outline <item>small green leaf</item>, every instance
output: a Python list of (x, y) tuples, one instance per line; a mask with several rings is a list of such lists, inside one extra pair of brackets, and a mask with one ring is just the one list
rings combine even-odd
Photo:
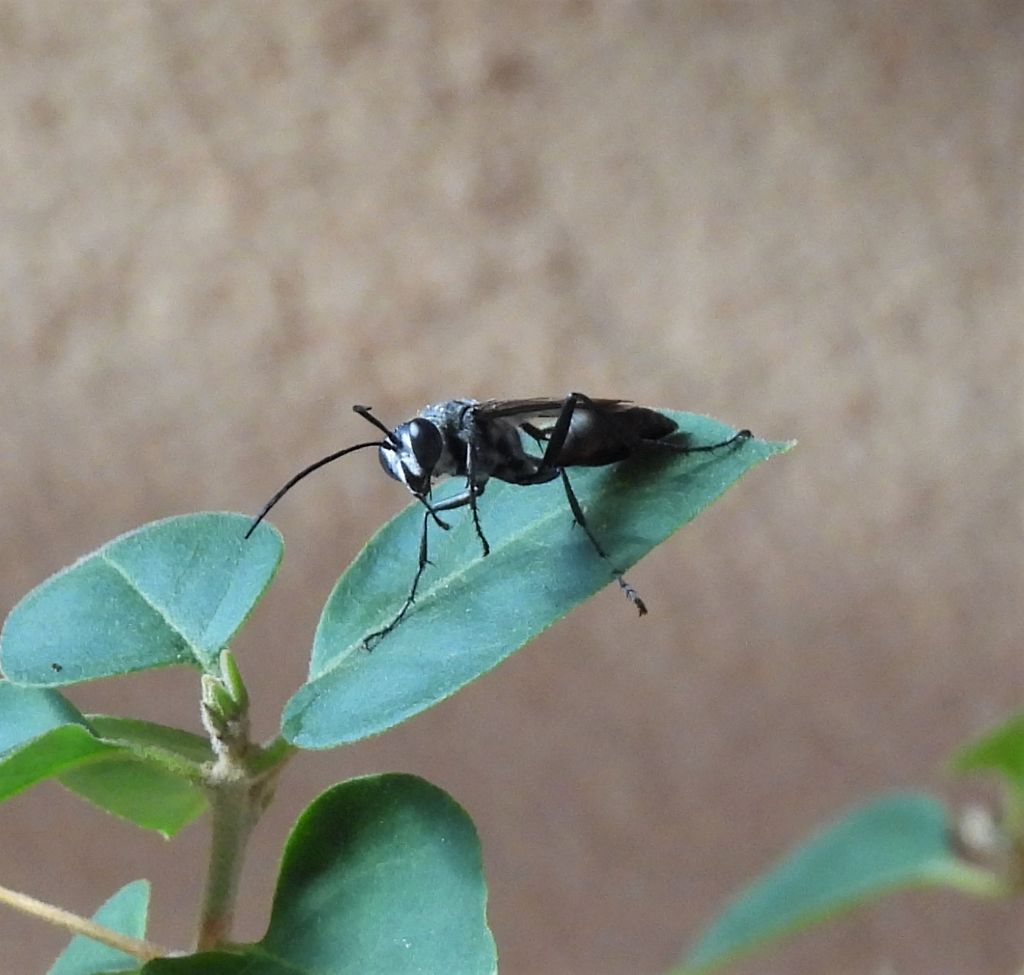
[(192, 783), (159, 767), (126, 754), (114, 754), (96, 762), (83, 764), (59, 774), (60, 781), (66, 788), (100, 808), (142, 828), (152, 830), (169, 839), (204, 812), (208, 804), (204, 793)]
[(757, 880), (726, 909), (699, 940), (679, 971), (688, 974), (711, 971), (766, 943), (899, 889), (944, 886), (977, 895), (1003, 893), (1003, 885), (995, 876), (958, 858), (951, 847), (945, 810), (937, 801), (927, 795), (909, 794), (886, 797), (859, 808), (807, 841)]
[[(490, 480), (479, 513), (492, 553), (484, 559), (468, 511), (454, 512), (451, 532), (431, 529), (430, 558), (415, 605), (403, 621), (369, 653), (362, 638), (390, 623), (405, 600), (416, 564), (423, 508), (411, 505), (378, 532), (338, 582), (324, 610), (315, 638), (309, 681), (288, 702), (282, 725), (284, 736), (300, 747), (325, 748), (375, 735), (433, 705), (492, 668), (612, 580), (609, 568), (573, 521), (560, 480), (526, 488)], [(571, 470), (572, 483), (593, 531), (617, 566), (625, 570), (711, 503), (750, 468), (791, 445), (751, 439), (717, 453), (685, 455), (665, 453), (632, 459), (610, 467)], [(722, 441), (734, 432), (719, 422), (690, 414), (668, 413), (697, 445)], [(652, 613), (672, 614), (672, 606), (652, 606)], [(462, 488), (459, 482), (442, 486), (450, 493)], [(623, 599), (622, 612), (632, 611)]]
[(139, 719), (101, 714), (89, 714), (85, 718), (94, 732), (108, 742), (123, 745), (139, 758), (148, 758), (170, 769), (177, 769), (184, 777), (198, 779), (197, 767), (214, 759), (213, 752), (207, 738), (181, 729)]
[[(76, 936), (49, 970), (48, 975), (105, 975), (117, 972), (137, 972), (140, 962), (131, 956), (82, 936)], [(144, 880), (137, 880), (123, 887), (102, 905), (92, 918), (99, 924), (127, 936), (139, 939), (145, 938), (150, 889), (149, 883)]]
[(1000, 772), (1017, 790), (1024, 790), (1024, 712), (1017, 715), (963, 747), (954, 756), (952, 762), (954, 768), (961, 771), (990, 770)]
[(301, 816), (288, 840), (267, 935), (256, 945), (178, 959), (161, 959), (146, 964), (144, 975), (332, 975), (419, 975), (426, 973), (489, 975), (496, 971), (496, 950), (485, 918), (485, 890), (478, 837), (466, 813), (447, 794), (415, 776), (392, 774), (357, 779), (335, 786), (316, 799)]
[(41, 584), (13, 608), (0, 635), (0, 659), (7, 679), (22, 685), (57, 686), (180, 663), (195, 664), (211, 672), (217, 668), (217, 654), (239, 628), (271, 580), (281, 559), (282, 545), (278, 532), (268, 525), (247, 541), (243, 537), (250, 519), (238, 514), (201, 513), (160, 520), (117, 538)]
[(138, 720), (103, 716), (83, 717), (72, 704), (54, 690), (19, 687), (0, 680), (0, 802), (34, 784), (55, 776), (67, 787), (107, 811), (170, 837), (206, 809), (206, 796), (198, 784), (200, 764), (213, 758), (206, 740), (186, 732)]
[(86, 727), (85, 719), (73, 704), (57, 692), (42, 689), (20, 688), (0, 678), (0, 756), (54, 729), (69, 724)]
[(90, 715), (86, 718), (96, 734), (106, 742), (119, 747), (96, 761), (81, 764), (60, 774), (60, 781), (64, 786), (102, 809), (145, 829), (150, 829), (170, 838), (205, 811), (209, 802), (200, 784), (202, 764), (213, 761), (212, 751), (206, 738), (174, 728), (136, 719), (102, 715)]
[(56, 691), (34, 688), (21, 688), (0, 679), (0, 801), (6, 800), (26, 788), (84, 762), (93, 760), (117, 750), (96, 738), (83, 716)]

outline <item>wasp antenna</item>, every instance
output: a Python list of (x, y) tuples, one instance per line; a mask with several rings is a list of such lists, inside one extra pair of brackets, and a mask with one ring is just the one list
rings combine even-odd
[(324, 457), (303, 469), (289, 480), (274, 494), (251, 524), (243, 537), (248, 539), (269, 512), (293, 486), (308, 475), (320, 468), (349, 453), (369, 447), (390, 448), (390, 444), (375, 441), (360, 443), (340, 450)]
[(357, 404), (352, 406), (352, 410), (370, 422), (384, 433), (386, 438), (389, 443), (397, 446), (393, 432), (389, 429), (377, 418), (371, 413), (372, 407)]

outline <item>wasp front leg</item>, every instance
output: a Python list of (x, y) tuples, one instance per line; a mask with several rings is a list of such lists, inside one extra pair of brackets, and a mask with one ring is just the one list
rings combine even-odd
[(363, 646), (367, 651), (371, 651), (377, 643), (398, 625), (413, 605), (421, 578), (427, 565), (431, 564), (428, 555), (428, 527), (432, 512), (429, 507), (424, 513), (419, 548), (418, 566), (409, 592), (401, 608), (394, 618), (383, 628), (373, 632), (363, 638)]

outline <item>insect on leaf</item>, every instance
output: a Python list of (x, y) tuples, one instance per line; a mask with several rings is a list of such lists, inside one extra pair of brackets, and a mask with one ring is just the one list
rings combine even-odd
[[(431, 528), (429, 565), (411, 611), (368, 653), (363, 639), (392, 620), (405, 598), (416, 559), (423, 514), (420, 506), (412, 505), (378, 531), (338, 582), (325, 607), (315, 637), (309, 680), (290, 700), (283, 719), (283, 735), (299, 747), (325, 748), (377, 734), (438, 702), (493, 667), (612, 580), (608, 562), (598, 557), (582, 531), (574, 525), (562, 485), (558, 481), (526, 487), (491, 481), (480, 503), (480, 515), (492, 552), (484, 559), (468, 511), (459, 512), (449, 533)], [(570, 477), (592, 530), (618, 568), (625, 570), (706, 507), (750, 468), (793, 445), (749, 439), (718, 452), (687, 455), (657, 450), (605, 468), (571, 468)], [(696, 446), (726, 440), (734, 431), (708, 417), (667, 412)], [(462, 487), (456, 480), (441, 486), (452, 493)]]

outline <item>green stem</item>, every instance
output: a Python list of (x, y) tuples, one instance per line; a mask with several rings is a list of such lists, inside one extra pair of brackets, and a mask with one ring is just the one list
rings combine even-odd
[(247, 843), (260, 817), (272, 798), (277, 777), (296, 748), (279, 738), (263, 749), (249, 741), (248, 716), (248, 696), (234, 660), (225, 650), (221, 656), (221, 676), (204, 675), (201, 713), (216, 759), (203, 769), (203, 782), (210, 802), (212, 822), (210, 856), (196, 942), (198, 950), (210, 950), (229, 940)]
[(209, 864), (197, 939), (197, 950), (211, 949), (229, 939), (246, 845), (262, 810), (253, 800), (253, 786), (243, 778), (239, 781), (208, 784), (212, 818), (212, 832)]
[(205, 783), (211, 807), (212, 829), (210, 857), (197, 937), (197, 950), (209, 950), (229, 940), (246, 846), (254, 828), (272, 798), (277, 779), (287, 761), (297, 749), (279, 738), (265, 749), (250, 744), (241, 756), (232, 748), (221, 751), (217, 761), (208, 769)]
[(167, 950), (150, 942), (134, 938), (100, 925), (93, 921), (16, 891), (0, 886), (0, 901), (15, 909), (63, 928), (75, 934), (84, 936), (132, 956), (143, 962), (168, 955)]

